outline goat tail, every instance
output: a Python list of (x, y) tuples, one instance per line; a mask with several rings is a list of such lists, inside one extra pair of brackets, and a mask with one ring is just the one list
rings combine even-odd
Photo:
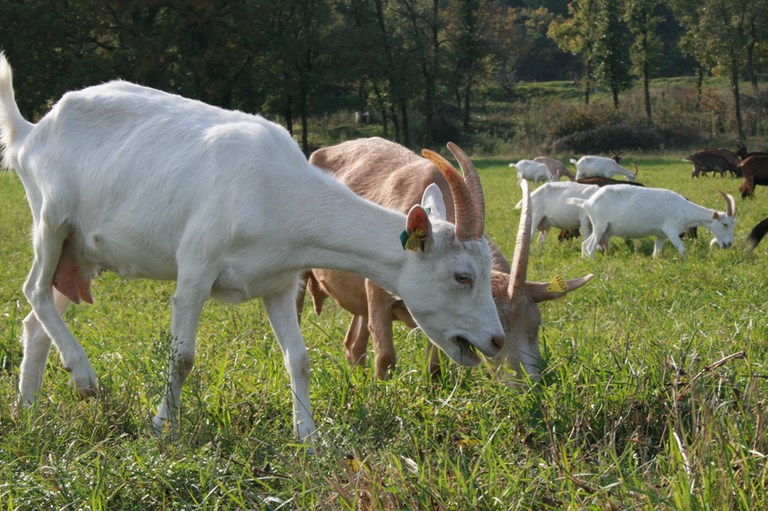
[(766, 218), (753, 227), (747, 238), (748, 251), (752, 251), (758, 245), (763, 238), (768, 232), (768, 218)]
[(15, 99), (12, 80), (12, 69), (4, 53), (0, 52), (0, 142), (6, 149), (20, 139), (25, 137), (27, 133), (31, 130), (33, 124), (28, 122), (21, 114)]
[(577, 164), (577, 160), (573, 158), (570, 158), (570, 162), (574, 164), (574, 165)]

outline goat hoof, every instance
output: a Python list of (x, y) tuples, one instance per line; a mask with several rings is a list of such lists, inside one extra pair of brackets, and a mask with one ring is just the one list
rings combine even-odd
[(69, 371), (71, 375), (71, 382), (75, 389), (80, 399), (87, 399), (96, 396), (98, 392), (98, 385), (96, 375), (89, 363), (84, 367), (80, 367), (77, 371), (71, 370)]

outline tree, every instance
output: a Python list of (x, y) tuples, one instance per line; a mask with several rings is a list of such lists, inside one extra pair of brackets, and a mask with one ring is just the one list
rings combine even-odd
[(593, 47), (593, 53), (594, 71), (597, 82), (611, 90), (614, 106), (618, 111), (619, 105), (619, 93), (629, 88), (632, 82), (630, 72), (628, 37), (626, 37), (626, 25), (622, 20), (623, 0), (599, 0), (596, 12), (595, 28), (596, 36)]
[(656, 12), (661, 0), (626, 0), (626, 18), (629, 29), (633, 37), (630, 53), (633, 73), (642, 81), (643, 86), (645, 111), (649, 122), (652, 118), (650, 91), (650, 80), (658, 70), (662, 54), (663, 46), (661, 39), (657, 31), (660, 23), (664, 20)]
[(702, 69), (711, 69), (715, 74), (728, 77), (733, 97), (736, 127), (740, 139), (745, 140), (741, 110), (741, 100), (739, 86), (739, 78), (746, 58), (749, 35), (750, 16), (758, 2), (762, 4), (766, 0), (706, 0), (695, 2), (691, 0), (675, 0), (673, 4), (680, 21), (686, 32), (682, 43), (686, 51), (690, 52), (699, 63)]
[(583, 66), (582, 76), (585, 106), (589, 104), (594, 60), (598, 34), (596, 21), (599, 7), (598, 0), (575, 0), (567, 5), (571, 18), (557, 18), (550, 23), (547, 34), (560, 48), (580, 58)]
[[(451, 42), (455, 66), (456, 87), (460, 106), (462, 110), (462, 126), (465, 131), (469, 130), (471, 107), (472, 90), (475, 84), (481, 80), (482, 56), (487, 53), (483, 27), (483, 14), (485, 1), (480, 0), (461, 0), (453, 2), (452, 10), (453, 14), (449, 14), (449, 19), (457, 20), (456, 24), (450, 23), (448, 27), (447, 34)], [(452, 34), (457, 35), (451, 39)]]
[(748, 31), (746, 65), (746, 71), (753, 89), (755, 96), (759, 96), (759, 88), (755, 71), (755, 53), (756, 49), (768, 40), (768, 28), (764, 22), (768, 14), (768, 2), (764, 1), (755, 1), (753, 6), (747, 16)]

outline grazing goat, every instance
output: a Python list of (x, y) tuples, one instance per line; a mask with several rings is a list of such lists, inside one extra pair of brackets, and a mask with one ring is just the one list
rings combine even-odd
[(517, 168), (518, 171), (517, 176), (518, 183), (523, 179), (527, 179), (536, 182), (544, 182), (553, 181), (554, 177), (549, 168), (546, 164), (527, 159), (523, 159), (515, 163), (510, 163), (509, 166)]
[[(258, 116), (222, 109), (127, 82), (115, 81), (66, 94), (37, 125), (23, 119), (15, 102), (10, 65), (0, 55), (0, 127), (6, 165), (16, 170), (25, 188), (33, 218), (34, 261), (23, 290), (33, 309), (24, 322), (19, 388), (21, 403), (32, 404), (38, 397), (49, 348), (52, 341), (81, 398), (97, 392), (97, 379), (85, 352), (67, 328), (61, 315), (70, 302), (93, 301), (89, 281), (104, 268), (128, 277), (176, 281), (171, 322), (172, 343), (165, 396), (152, 422), (157, 432), (177, 427), (180, 392), (194, 361), (196, 331), (203, 305), (209, 296), (234, 303), (261, 296), (290, 376), (295, 434), (303, 441), (315, 433), (309, 398), (309, 358), (297, 319), (296, 301), (300, 272), (309, 267), (328, 267), (360, 272), (401, 296), (421, 328), (454, 360), (466, 366), (481, 362), (473, 348), (492, 358), (500, 352), (504, 333), (491, 296), (491, 254), (472, 200), (473, 193), (455, 169), (444, 169), (456, 204), (455, 225), (414, 205), (407, 216), (362, 199), (332, 177), (309, 164), (288, 131)], [(403, 250), (399, 238), (404, 227), (409, 250)]]
[[(644, 186), (643, 184), (635, 181), (620, 180), (599, 176), (594, 176), (575, 180), (574, 182), (585, 185), (595, 185), (600, 187), (604, 186), (620, 184), (624, 184), (638, 186)], [(579, 236), (580, 232), (578, 228), (571, 228), (573, 229), (561, 230), (557, 239), (561, 241), (577, 237)], [(611, 158), (615, 161), (621, 157), (619, 155), (615, 155)]]
[(754, 250), (761, 241), (768, 231), (768, 218), (765, 218), (760, 222), (753, 227), (748, 236), (747, 239), (748, 250), (750, 251)]
[(719, 172), (722, 179), (726, 171), (730, 172), (734, 175), (740, 175), (741, 173), (738, 166), (740, 158), (738, 154), (732, 151), (725, 149), (701, 149), (682, 160), (693, 163), (693, 169), (691, 175), (692, 178), (696, 178), (700, 173), (704, 175), (708, 172), (714, 173)]
[(768, 154), (764, 153), (754, 153), (743, 160), (739, 162), (738, 166), (743, 176), (743, 181), (739, 188), (742, 198), (754, 197), (754, 190), (756, 185), (768, 186)]
[[(588, 185), (570, 181), (566, 182), (556, 182), (544, 184), (531, 193), (532, 224), (531, 235), (531, 243), (535, 231), (539, 230), (538, 243), (544, 242), (551, 227), (556, 227), (569, 232), (580, 229), (587, 236), (591, 231), (588, 217), (584, 209), (578, 205), (567, 202), (568, 198), (588, 199), (600, 188), (595, 185)], [(525, 199), (521, 199), (514, 208), (519, 209), (523, 206)]]
[(665, 239), (669, 240), (677, 249), (681, 256), (685, 257), (685, 248), (680, 239), (680, 233), (691, 227), (703, 226), (712, 232), (719, 246), (723, 248), (729, 247), (733, 241), (736, 205), (732, 196), (720, 192), (726, 200), (727, 209), (725, 213), (709, 209), (689, 201), (672, 190), (619, 185), (600, 188), (589, 200), (569, 199), (572, 203), (583, 205), (588, 215), (593, 229), (582, 245), (582, 256), (593, 257), (599, 242), (607, 242), (612, 235), (627, 238), (640, 238), (648, 236), (656, 236), (653, 258), (659, 254)]
[[(378, 138), (350, 141), (317, 150), (310, 157), (310, 162), (329, 171), (358, 194), (373, 201), (403, 211), (428, 188), (437, 186), (444, 191), (446, 215), (449, 219), (454, 215), (455, 206), (442, 175), (437, 171), (436, 164), (416, 155), (401, 145)], [(512, 268), (498, 250), (494, 253), (492, 279), (493, 293), (498, 315), (503, 324), (506, 338), (501, 352), (488, 360), (498, 378), (511, 384), (516, 381), (515, 374), (523, 369), (533, 378), (537, 377), (539, 360), (538, 333), (541, 316), (538, 303), (563, 296), (592, 279), (591, 275), (567, 282), (565, 290), (548, 291), (548, 283), (526, 282), (530, 232), (530, 208), (526, 206), (521, 217), (521, 227), (525, 218), (527, 230), (520, 229)], [(315, 312), (320, 314), (324, 298), (331, 296), (345, 309), (354, 314), (345, 339), (345, 356), (351, 364), (365, 363), (369, 334), (373, 335), (376, 377), (386, 379), (397, 362), (393, 341), (392, 320), (399, 319), (411, 328), (415, 326), (409, 312), (401, 300), (382, 289), (374, 282), (350, 273), (320, 269), (307, 273), (307, 288), (315, 304)], [(464, 172), (466, 179), (479, 189), (480, 181), (472, 162), (456, 145), (448, 145)], [(440, 367), (432, 348), (430, 369), (435, 373)], [(484, 211), (478, 210), (480, 223)], [(527, 190), (527, 181), (520, 184)]]
[(559, 181), (564, 176), (571, 181), (575, 179), (575, 175), (567, 169), (567, 168), (559, 159), (543, 156), (536, 156), (533, 161), (547, 165), (555, 181)]
[(599, 176), (609, 178), (615, 175), (621, 175), (625, 177), (630, 181), (635, 181), (637, 176), (638, 170), (636, 164), (634, 173), (619, 165), (614, 159), (600, 156), (587, 155), (582, 157), (578, 160), (570, 159), (571, 163), (575, 164), (577, 169), (576, 178), (577, 180), (589, 177)]

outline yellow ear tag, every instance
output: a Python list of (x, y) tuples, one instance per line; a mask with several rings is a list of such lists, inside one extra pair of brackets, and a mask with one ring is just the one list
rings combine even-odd
[(401, 234), (401, 241), (403, 248), (409, 250), (416, 252), (422, 250), (422, 241), (425, 235), (425, 233), (423, 229), (417, 227), (411, 232), (403, 231)]
[[(547, 287), (547, 291), (554, 292), (562, 293), (566, 293), (568, 289), (567, 288), (566, 281), (562, 275), (555, 275), (552, 279)], [(563, 294), (563, 295), (555, 299), (560, 301), (565, 299), (567, 295)]]

